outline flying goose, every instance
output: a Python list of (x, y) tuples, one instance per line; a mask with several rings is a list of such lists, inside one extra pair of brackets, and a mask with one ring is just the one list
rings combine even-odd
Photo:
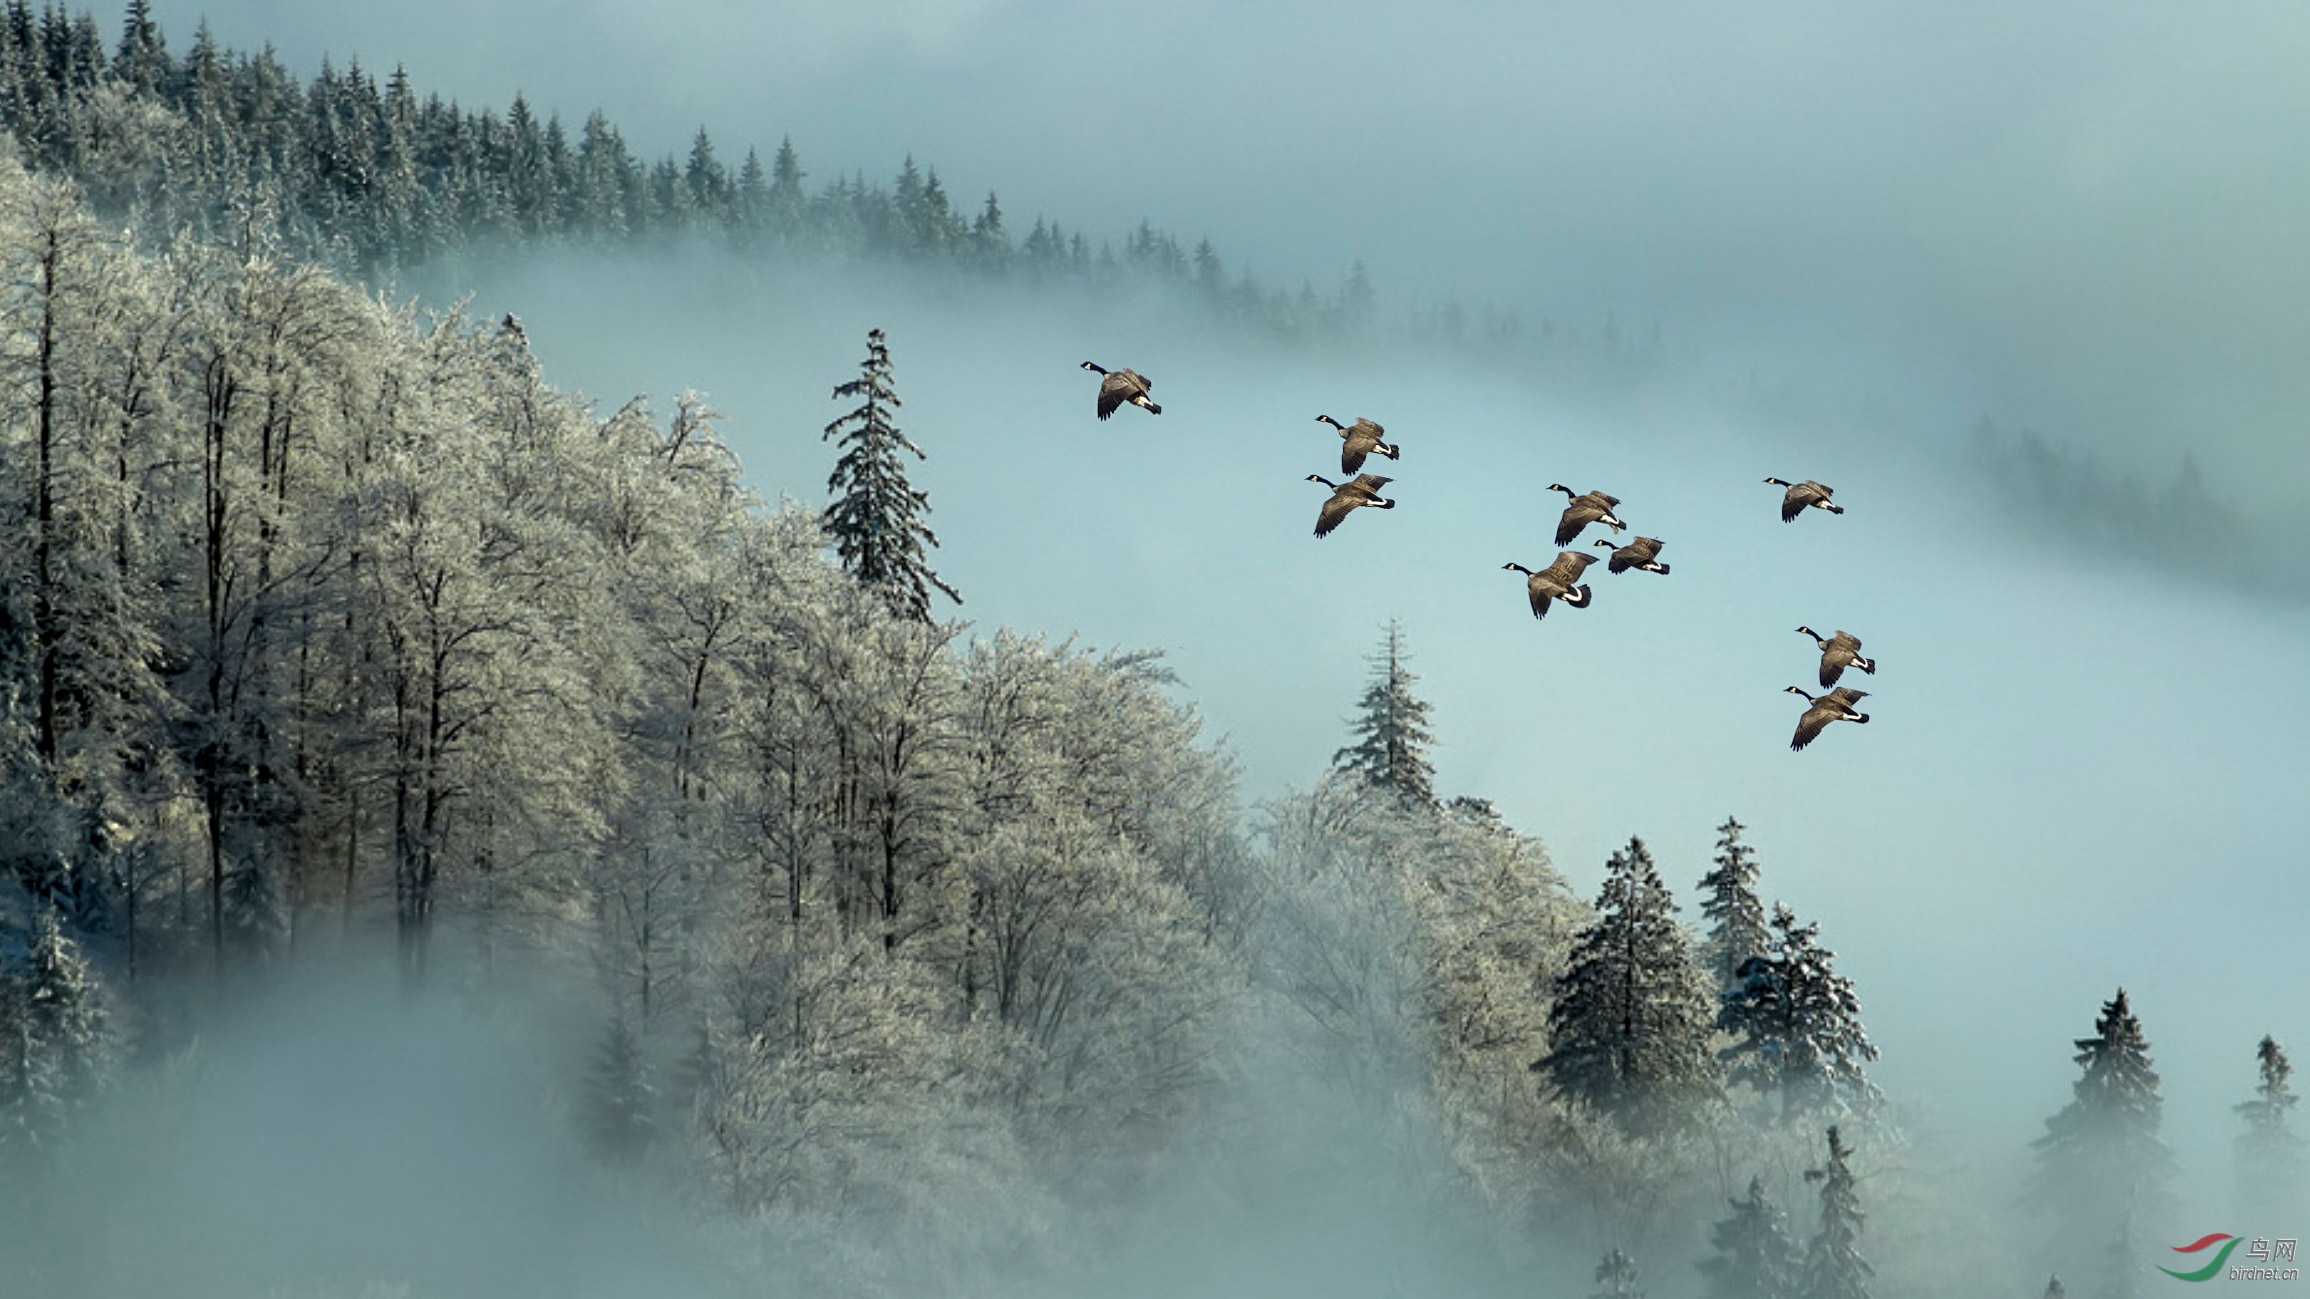
[(1608, 567), (1609, 572), (1617, 574), (1631, 568), (1666, 575), (1670, 572), (1670, 565), (1657, 562), (1657, 556), (1664, 543), (1657, 539), (1637, 536), (1627, 546), (1615, 548), (1613, 540), (1600, 538), (1592, 544), (1597, 547), (1613, 548)]
[(1874, 659), (1861, 656), (1858, 652), (1862, 644), (1859, 639), (1839, 629), (1833, 637), (1825, 639), (1808, 627), (1799, 627), (1797, 631), (1812, 638), (1823, 652), (1819, 672), (1820, 685), (1825, 688), (1833, 686), (1847, 666), (1857, 667), (1865, 673), (1874, 674), (1876, 664)]
[(1128, 368), (1110, 371), (1092, 361), (1082, 362), (1082, 368), (1104, 375), (1097, 398), (1098, 419), (1107, 420), (1125, 401), (1159, 415), (1162, 408), (1148, 398), (1152, 381)]
[(1336, 428), (1344, 440), (1341, 452), (1341, 469), (1343, 473), (1355, 473), (1360, 470), (1368, 454), (1375, 452), (1391, 459), (1400, 459), (1400, 447), (1380, 441), (1385, 431), (1382, 426), (1366, 418), (1359, 417), (1352, 427), (1343, 426), (1327, 415), (1320, 415), (1315, 418)]
[(1548, 568), (1536, 572), (1514, 562), (1503, 565), (1503, 569), (1527, 573), (1527, 591), (1535, 619), (1544, 617), (1551, 600), (1560, 600), (1574, 608), (1587, 608), (1591, 602), (1592, 592), (1588, 585), (1579, 583), (1579, 579), (1587, 566), (1596, 560), (1597, 556), (1575, 551), (1563, 551)]
[(1324, 537), (1337, 528), (1352, 509), (1362, 506), (1393, 509), (1396, 501), (1378, 496), (1378, 489), (1393, 480), (1386, 477), (1364, 474), (1345, 482), (1336, 484), (1321, 476), (1310, 474), (1307, 479), (1332, 489), (1332, 496), (1321, 508), (1315, 530), (1316, 537)]
[(1823, 509), (1836, 514), (1843, 514), (1844, 508), (1830, 502), (1833, 489), (1819, 482), (1809, 480), (1802, 483), (1791, 483), (1776, 477), (1768, 477), (1764, 483), (1786, 487), (1781, 513), (1784, 522), (1792, 521), (1808, 506)]
[(1603, 522), (1617, 532), (1626, 525), (1612, 513), (1612, 507), (1619, 503), (1618, 499), (1599, 491), (1577, 494), (1563, 484), (1551, 484), (1548, 490), (1563, 492), (1569, 499), (1556, 531), (1555, 544), (1562, 546), (1569, 545), (1590, 522)]
[(1786, 691), (1808, 699), (1809, 707), (1801, 717), (1791, 744), (1792, 751), (1803, 751), (1831, 722), (1842, 720), (1866, 724), (1870, 715), (1854, 710), (1853, 705), (1867, 696), (1867, 692), (1841, 687), (1817, 697), (1799, 687), (1791, 686)]

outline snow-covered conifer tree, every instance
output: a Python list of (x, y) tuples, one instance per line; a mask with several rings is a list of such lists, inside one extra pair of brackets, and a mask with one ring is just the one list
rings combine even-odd
[(43, 905), (36, 911), (23, 947), (13, 954), (0, 947), (0, 1152), (11, 1146), (41, 1147), (55, 1141), (75, 1107), (106, 1081), (114, 1064), (117, 1044), (105, 995), (75, 943), (63, 932), (54, 911)]
[(1767, 1195), (1762, 1177), (1755, 1177), (1743, 1198), (1731, 1201), (1733, 1215), (1712, 1225), (1710, 1239), (1716, 1254), (1697, 1265), (1706, 1278), (1706, 1299), (1794, 1299), (1803, 1257), (1788, 1232), (1785, 1216)]
[(1739, 987), (1739, 967), (1750, 957), (1765, 952), (1769, 942), (1764, 911), (1756, 890), (1758, 870), (1754, 848), (1739, 841), (1744, 826), (1731, 816), (1720, 826), (1713, 871), (1699, 881), (1704, 895), (1700, 909), (1710, 924), (1705, 950), (1706, 967), (1715, 978), (1720, 992), (1729, 993)]
[(1818, 923), (1800, 925), (1789, 908), (1776, 903), (1767, 950), (1744, 961), (1736, 988), (1726, 994), (1717, 1024), (1735, 1040), (1719, 1054), (1731, 1065), (1728, 1079), (1779, 1094), (1784, 1116), (1831, 1107), (1867, 1107), (1878, 1095), (1864, 1074), (1864, 1063), (1879, 1056), (1859, 1018), (1859, 1004), (1850, 980), (1834, 972), (1833, 953), (1817, 944)]
[(1548, 1019), (1553, 1050), (1532, 1066), (1561, 1092), (1592, 1105), (1630, 1131), (1642, 1134), (1680, 1126), (1715, 1088), (1715, 1069), (1708, 1043), (1713, 1017), (1707, 977), (1697, 966), (1674, 915), (1675, 906), (1642, 839), (1635, 839), (1613, 856), (1596, 906), (1597, 920), (1578, 939)]
[(883, 331), (874, 328), (868, 334), (868, 354), (859, 377), (833, 389), (836, 399), (857, 397), (861, 404), (825, 427), (824, 438), (839, 438), (843, 451), (828, 485), (836, 499), (825, 511), (824, 524), (844, 567), (864, 586), (879, 593), (901, 617), (929, 621), (929, 590), (934, 587), (959, 604), (962, 597), (928, 568), (924, 547), (938, 547), (937, 537), (919, 517), (929, 510), (927, 494), (912, 488), (907, 480), (901, 451), (926, 459), (926, 453), (899, 430), (892, 418), (900, 403), (893, 386), (890, 356)]
[(1373, 658), (1374, 679), (1362, 697), (1352, 728), (1353, 743), (1334, 754), (1333, 767), (1421, 807), (1434, 807), (1433, 766), (1426, 755), (1435, 740), (1427, 722), (1431, 706), (1412, 692), (1418, 678), (1410, 672), (1400, 622), (1390, 619), (1380, 650)]
[(1807, 1180), (1821, 1182), (1819, 1227), (1808, 1248), (1798, 1293), (1802, 1299), (1868, 1299), (1868, 1281), (1875, 1270), (1859, 1252), (1858, 1241), (1867, 1219), (1861, 1211), (1854, 1178), (1848, 1163), (1852, 1148), (1844, 1143), (1838, 1126), (1828, 1128), (1829, 1159), (1823, 1168), (1806, 1171)]

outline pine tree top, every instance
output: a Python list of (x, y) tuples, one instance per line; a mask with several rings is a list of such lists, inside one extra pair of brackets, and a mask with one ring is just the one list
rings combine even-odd
[(2073, 1086), (2077, 1107), (2095, 1114), (2121, 1116), (2131, 1123), (2153, 1130), (2161, 1118), (2162, 1101), (2158, 1093), (2159, 1077), (2154, 1070), (2140, 1019), (2131, 1010), (2126, 992), (2121, 987), (2097, 1019), (2094, 1037), (2075, 1040), (2075, 1062), (2083, 1067), (2083, 1074)]
[(1390, 619), (1380, 648), (1373, 656), (1374, 679), (1359, 702), (1357, 715), (1351, 724), (1352, 743), (1334, 753), (1333, 769), (1358, 777), (1375, 788), (1387, 791), (1419, 807), (1436, 807), (1433, 763), (1426, 757), (1435, 740), (1428, 721), (1431, 706), (1412, 691), (1419, 678), (1411, 672), (1400, 621)]
[(1868, 1299), (1867, 1281), (1874, 1271), (1857, 1246), (1867, 1218), (1860, 1207), (1856, 1181), (1848, 1163), (1852, 1150), (1844, 1141), (1839, 1126), (1827, 1129), (1829, 1157), (1822, 1168), (1807, 1171), (1806, 1179), (1821, 1183), (1819, 1227), (1807, 1251), (1801, 1294), (1804, 1299)]
[(2140, 1020), (2132, 1013), (2126, 993), (2121, 988), (2096, 1020), (2096, 1036), (2075, 1040), (2081, 1075), (2073, 1085), (2073, 1101), (2046, 1121), (2047, 1131), (2033, 1143), (2046, 1165), (2042, 1193), (2055, 1203), (2089, 1193), (2097, 1195), (2150, 1193), (2172, 1170), (2172, 1157), (2157, 1136), (2162, 1110), (2159, 1087)]
[(1610, 860), (1592, 924), (1578, 936), (1549, 1013), (1550, 1054), (1533, 1065), (1563, 1092), (1588, 1103), (1634, 1132), (1665, 1130), (1687, 1122), (1716, 1087), (1715, 1062), (1708, 1043), (1715, 1016), (1705, 973), (1696, 965), (1674, 914), (1676, 907), (1643, 840), (1634, 838)]
[(928, 567), (925, 547), (936, 548), (940, 541), (920, 517), (929, 510), (927, 493), (913, 488), (907, 479), (902, 451), (926, 460), (926, 453), (897, 427), (892, 415), (901, 405), (893, 385), (890, 353), (882, 329), (868, 333), (868, 353), (858, 377), (834, 387), (834, 399), (857, 398), (859, 405), (826, 426), (821, 440), (838, 439), (843, 451), (827, 486), (836, 499), (827, 507), (822, 521), (843, 565), (862, 586), (880, 594), (899, 617), (929, 621), (929, 591), (934, 587), (959, 604), (962, 597)]
[(2259, 1076), (2254, 1099), (2232, 1107), (2246, 1120), (2249, 1130), (2240, 1140), (2242, 1144), (2257, 1144), (2268, 1147), (2290, 1149), (2301, 1144), (2301, 1139), (2289, 1130), (2289, 1113), (2301, 1099), (2291, 1090), (2290, 1081), (2293, 1068), (2282, 1046), (2272, 1036), (2265, 1036), (2258, 1045), (2256, 1056)]
[(1788, 1231), (1786, 1216), (1770, 1200), (1761, 1177), (1753, 1177), (1744, 1197), (1730, 1201), (1733, 1215), (1712, 1225), (1709, 1239), (1716, 1254), (1696, 1265), (1706, 1278), (1706, 1299), (1789, 1299), (1797, 1284), (1803, 1256)]
[(1714, 869), (1700, 880), (1702, 915), (1711, 922), (1708, 943), (1709, 963), (1721, 990), (1729, 991), (1738, 985), (1738, 971), (1745, 960), (1766, 950), (1768, 939), (1763, 908), (1755, 888), (1759, 873), (1754, 849), (1739, 840), (1744, 826), (1730, 815), (1719, 831)]

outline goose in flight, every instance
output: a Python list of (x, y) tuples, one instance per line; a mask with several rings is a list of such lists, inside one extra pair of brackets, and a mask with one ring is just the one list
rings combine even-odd
[(1829, 501), (1834, 489), (1819, 482), (1810, 480), (1800, 483), (1793, 483), (1774, 477), (1768, 477), (1764, 483), (1786, 487), (1781, 513), (1784, 522), (1791, 522), (1807, 507), (1820, 508), (1836, 514), (1843, 514), (1844, 508)]
[(1791, 751), (1802, 751), (1832, 722), (1841, 720), (1867, 724), (1870, 715), (1856, 711), (1853, 706), (1869, 693), (1840, 686), (1816, 698), (1801, 688), (1792, 686), (1786, 691), (1808, 699), (1809, 706), (1800, 719), (1792, 740)]
[(1594, 555), (1576, 551), (1563, 551), (1548, 568), (1536, 572), (1514, 562), (1503, 565), (1503, 569), (1527, 573), (1527, 590), (1533, 615), (1536, 619), (1544, 617), (1551, 600), (1559, 600), (1574, 608), (1587, 608), (1592, 600), (1591, 587), (1578, 582), (1586, 567), (1598, 558)]
[(1812, 638), (1823, 652), (1818, 677), (1823, 688), (1833, 687), (1846, 667), (1851, 666), (1873, 675), (1876, 667), (1875, 659), (1860, 656), (1861, 640), (1840, 629), (1832, 638), (1823, 638), (1808, 627), (1799, 627), (1797, 631)]
[(1353, 509), (1364, 506), (1391, 510), (1397, 502), (1380, 496), (1377, 490), (1393, 480), (1386, 477), (1364, 474), (1348, 481), (1336, 484), (1321, 476), (1310, 474), (1307, 479), (1332, 489), (1332, 495), (1321, 508), (1314, 534), (1320, 538), (1335, 530)]
[(1603, 522), (1617, 532), (1627, 526), (1611, 512), (1619, 500), (1598, 490), (1578, 495), (1562, 484), (1551, 484), (1548, 490), (1563, 492), (1569, 498), (1555, 534), (1555, 545), (1568, 546), (1590, 522)]
[(1341, 469), (1343, 473), (1356, 473), (1360, 470), (1367, 456), (1375, 452), (1390, 459), (1400, 459), (1400, 447), (1381, 440), (1385, 432), (1383, 426), (1360, 416), (1352, 427), (1342, 425), (1327, 415), (1318, 415), (1316, 419), (1335, 428), (1343, 439), (1341, 454)]
[(1110, 371), (1091, 361), (1082, 362), (1082, 368), (1104, 375), (1097, 397), (1098, 419), (1106, 420), (1126, 401), (1159, 415), (1162, 408), (1149, 399), (1151, 380), (1128, 368)]
[(1607, 571), (1617, 574), (1632, 568), (1664, 575), (1670, 572), (1670, 565), (1657, 562), (1657, 556), (1664, 543), (1657, 539), (1636, 536), (1625, 546), (1615, 548), (1615, 542), (1609, 539), (1598, 539), (1593, 546), (1612, 549)]

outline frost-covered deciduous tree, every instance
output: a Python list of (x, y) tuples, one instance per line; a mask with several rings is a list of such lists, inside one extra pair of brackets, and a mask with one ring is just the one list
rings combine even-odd
[(868, 352), (859, 377), (834, 388), (835, 399), (857, 398), (860, 405), (825, 427), (824, 438), (838, 439), (842, 452), (827, 488), (836, 498), (826, 509), (825, 526), (845, 569), (904, 618), (929, 621), (929, 592), (934, 588), (960, 604), (961, 596), (929, 569), (925, 547), (936, 548), (939, 540), (920, 517), (928, 511), (928, 494), (910, 486), (901, 452), (923, 459), (927, 453), (898, 429), (893, 419), (900, 403), (892, 383), (890, 354), (882, 330), (869, 330)]
[(1739, 970), (1745, 961), (1766, 951), (1770, 942), (1765, 913), (1756, 888), (1759, 870), (1754, 848), (1740, 841), (1744, 826), (1730, 816), (1720, 827), (1713, 870), (1699, 881), (1702, 892), (1701, 911), (1709, 925), (1704, 950), (1706, 967), (1717, 982), (1720, 993), (1731, 994), (1740, 984)]
[(1716, 1090), (1716, 1072), (1709, 1042), (1714, 1015), (1708, 980), (1694, 960), (1684, 932), (1674, 918), (1676, 908), (1643, 841), (1634, 838), (1608, 861), (1608, 876), (1595, 905), (1596, 921), (1577, 939), (1549, 1016), (1550, 1051), (1531, 1066), (1558, 1092), (1607, 1115), (1632, 1134), (1657, 1134), (1689, 1124)]
[(1436, 806), (1433, 765), (1427, 755), (1435, 740), (1427, 720), (1432, 706), (1412, 691), (1418, 679), (1410, 670), (1400, 622), (1390, 619), (1379, 652), (1373, 657), (1374, 679), (1359, 702), (1357, 715), (1351, 723), (1352, 743), (1334, 754), (1333, 768), (1422, 808)]
[(1776, 903), (1766, 950), (1745, 960), (1738, 971), (1739, 984), (1725, 995), (1717, 1025), (1734, 1040), (1719, 1053), (1730, 1065), (1728, 1079), (1778, 1096), (1784, 1118), (1832, 1107), (1865, 1110), (1879, 1097), (1863, 1067), (1879, 1055), (1861, 1022), (1859, 1003), (1850, 980), (1834, 972), (1832, 952), (1817, 943), (1818, 922), (1800, 925), (1791, 909)]

